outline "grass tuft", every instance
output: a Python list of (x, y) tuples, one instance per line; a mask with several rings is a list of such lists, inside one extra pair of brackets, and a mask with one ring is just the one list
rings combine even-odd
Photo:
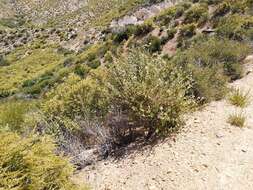
[(249, 103), (249, 91), (246, 93), (239, 89), (235, 89), (232, 93), (229, 98), (229, 101), (232, 105), (243, 108), (247, 106)]
[(235, 114), (231, 114), (228, 119), (227, 122), (232, 125), (238, 127), (243, 128), (245, 125), (246, 117), (242, 114), (244, 113), (233, 113)]

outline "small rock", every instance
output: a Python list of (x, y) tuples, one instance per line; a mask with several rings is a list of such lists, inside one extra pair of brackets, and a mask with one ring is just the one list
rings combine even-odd
[(208, 168), (208, 165), (207, 164), (203, 164), (204, 167), (207, 168)]
[(245, 149), (240, 150), (245, 153), (248, 151)]
[(217, 133), (216, 136), (218, 138), (222, 138), (226, 135), (219, 133)]
[(246, 57), (244, 61), (246, 63), (253, 63), (253, 55), (250, 55)]
[(151, 190), (157, 190), (158, 188), (154, 185), (153, 185), (148, 188)]
[(196, 120), (195, 118), (194, 123), (200, 123), (200, 122), (197, 118)]

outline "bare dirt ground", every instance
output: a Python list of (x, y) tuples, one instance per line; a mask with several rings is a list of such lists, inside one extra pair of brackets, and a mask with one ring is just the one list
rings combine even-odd
[[(185, 117), (186, 124), (182, 131), (173, 138), (169, 138), (151, 148), (147, 148), (143, 151), (138, 151), (118, 161), (111, 159), (99, 162), (94, 166), (87, 167), (75, 176), (75, 180), (79, 183), (88, 183), (94, 190), (239, 190), (253, 190), (253, 93), (252, 89), (253, 85), (253, 72), (248, 72), (246, 76), (230, 85), (245, 91), (251, 90), (250, 95), (252, 97), (250, 105), (242, 110), (234, 107), (226, 100), (211, 103), (201, 110), (193, 113)], [(247, 122), (245, 127), (241, 129), (230, 125), (226, 122), (231, 113), (242, 111), (247, 116)], [(245, 66), (247, 71), (253, 70), (253, 64)]]

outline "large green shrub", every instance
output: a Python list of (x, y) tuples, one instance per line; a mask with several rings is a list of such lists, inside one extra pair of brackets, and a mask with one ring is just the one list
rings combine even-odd
[(182, 114), (186, 111), (193, 102), (191, 97), (189, 96), (188, 91), (191, 87), (191, 80), (185, 75), (184, 71), (159, 57), (153, 57), (140, 51), (133, 52), (130, 52), (126, 58), (120, 58), (113, 64), (109, 70), (109, 88), (112, 94), (112, 104), (116, 107), (121, 108), (135, 125), (136, 127), (140, 126), (150, 130), (162, 133), (166, 133), (172, 129), (178, 127), (181, 121), (180, 119)]
[(241, 63), (244, 58), (249, 52), (249, 47), (245, 44), (225, 39), (221, 40), (222, 39), (212, 38), (200, 37), (192, 41), (189, 49), (185, 51), (179, 52), (173, 59), (174, 63), (181, 66), (192, 75), (193, 81), (193, 86), (192, 90), (196, 98), (198, 98), (202, 104), (202, 102), (208, 102), (212, 100), (217, 100), (223, 98), (227, 91), (226, 85), (227, 81), (236, 79), (242, 77), (242, 65)]
[(242, 75), (242, 67), (241, 62), (249, 52), (249, 47), (245, 44), (225, 39), (210, 38), (210, 39), (206, 41), (201, 42), (203, 41), (198, 42), (191, 47), (186, 53), (186, 60), (189, 62), (202, 67), (212, 67), (218, 65), (222, 67), (223, 67), (223, 71), (225, 75), (226, 75), (232, 80), (240, 78)]
[(0, 189), (11, 190), (73, 190), (82, 189), (72, 183), (70, 179), (73, 173), (73, 167), (69, 164), (68, 160), (60, 156), (54, 154), (56, 148), (52, 140), (48, 137), (44, 137), (32, 136), (25, 138), (23, 138), (14, 133), (0, 133)]

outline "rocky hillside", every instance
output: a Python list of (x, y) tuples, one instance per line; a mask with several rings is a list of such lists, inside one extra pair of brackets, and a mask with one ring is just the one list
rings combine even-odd
[[(43, 40), (56, 42), (70, 49), (79, 50), (84, 47), (83, 43), (93, 44), (101, 39), (101, 31), (109, 25), (111, 21), (123, 15), (139, 6), (139, 5), (148, 3), (147, 1), (141, 0), (128, 0), (123, 2), (118, 0), (109, 0), (111, 1), (100, 0), (96, 1), (92, 0), (88, 1), (84, 0), (68, 1), (69, 0), (61, 1), (57, 1), (45, 0), (41, 1), (33, 0), (35, 1), (15, 0), (0, 0), (1, 5), (0, 26), (1, 42), (0, 40), (1, 53), (5, 53), (16, 48), (34, 41), (43, 39)], [(78, 40), (72, 40), (77, 37), (78, 35)]]
[(2, 12), (7, 13), (6, 15), (1, 15), (2, 18), (9, 16), (9, 17), (12, 15), (7, 12), (13, 13), (15, 15), (22, 15), (26, 16), (26, 18), (38, 24), (46, 23), (49, 19), (53, 19), (57, 17), (58, 16), (62, 16), (65, 14), (69, 14), (74, 12), (80, 9), (85, 7), (88, 4), (86, 0), (82, 0), (70, 1), (66, 0), (62, 1), (42, 0), (1, 0), (1, 5)]

